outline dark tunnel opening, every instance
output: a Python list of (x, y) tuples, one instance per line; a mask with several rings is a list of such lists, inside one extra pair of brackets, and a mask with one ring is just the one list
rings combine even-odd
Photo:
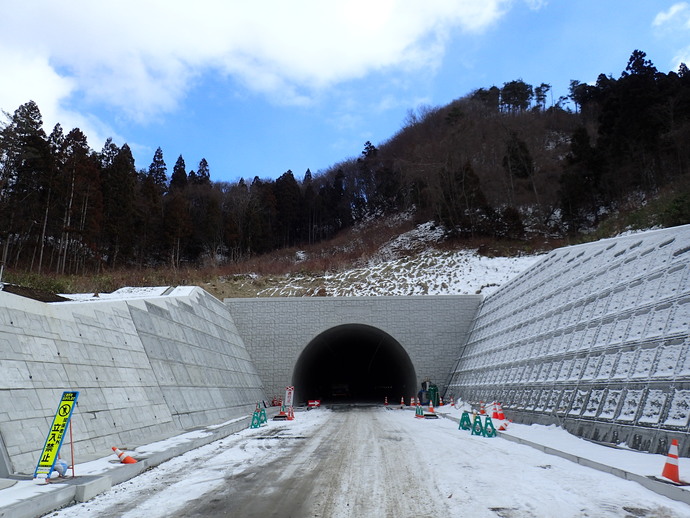
[(293, 378), (296, 394), (296, 402), (305, 402), (311, 399), (318, 399), (325, 403), (382, 402), (387, 396), (389, 404), (399, 404), (401, 396), (407, 401), (417, 393), (415, 370), (407, 353), (399, 343), (385, 332), (370, 326), (355, 324), (348, 324), (333, 328), (314, 338), (303, 351), (296, 364)]

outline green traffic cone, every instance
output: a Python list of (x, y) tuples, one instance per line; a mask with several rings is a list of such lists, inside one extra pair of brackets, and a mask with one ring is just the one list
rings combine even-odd
[(250, 427), (251, 428), (259, 428), (261, 425), (260, 413), (258, 412), (254, 412), (252, 417), (252, 421)]

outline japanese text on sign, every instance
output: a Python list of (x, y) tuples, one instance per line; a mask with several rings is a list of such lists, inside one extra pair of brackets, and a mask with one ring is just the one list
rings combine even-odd
[(287, 388), (286, 386), (285, 405), (287, 407), (291, 407), (293, 406), (294, 386), (288, 386)]
[(55, 415), (49, 432), (40, 457), (34, 476), (43, 475), (50, 476), (63, 440), (65, 432), (69, 424), (74, 407), (76, 404), (79, 392), (63, 392), (62, 397)]

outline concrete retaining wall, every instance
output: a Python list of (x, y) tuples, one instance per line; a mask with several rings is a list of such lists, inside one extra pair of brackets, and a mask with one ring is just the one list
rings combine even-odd
[(682, 226), (554, 250), (542, 261), (487, 298), (481, 306), (466, 347), (462, 350), (452, 376), (448, 393), (472, 401), (501, 401), (510, 417), (521, 422), (559, 423), (575, 434), (600, 441), (619, 443), (624, 441), (632, 448), (667, 453), (670, 435), (679, 439), (682, 455), (690, 454), (690, 226)]
[(76, 453), (80, 461), (107, 455), (112, 446), (128, 449), (178, 434), (193, 427), (219, 423), (251, 412), (256, 401), (265, 398), (261, 382), (227, 309), (221, 302), (199, 288), (162, 289), (144, 298), (101, 299), (45, 304), (0, 291), (0, 360), (3, 366), (0, 383), (0, 475), (33, 473), (63, 390), (79, 390), (80, 394), (72, 422)]

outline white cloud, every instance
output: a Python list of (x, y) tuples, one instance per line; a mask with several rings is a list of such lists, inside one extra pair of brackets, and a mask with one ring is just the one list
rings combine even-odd
[(2, 63), (2, 73), (3, 79), (0, 83), (0, 98), (2, 102), (1, 108), (12, 114), (17, 107), (33, 99), (41, 108), (44, 115), (58, 110), (59, 103), (71, 94), (75, 88), (75, 82), (71, 79), (60, 76), (49, 63), (47, 57), (35, 53), (13, 48), (0, 44), (0, 63)]
[(680, 2), (673, 5), (667, 10), (658, 13), (652, 22), (652, 26), (657, 29), (659, 37), (663, 38), (671, 47), (676, 49), (673, 60), (672, 67), (676, 70), (681, 63), (690, 63), (690, 46), (686, 45), (690, 34), (690, 3), (686, 2)]
[(673, 59), (675, 66), (674, 68), (677, 70), (681, 63), (685, 63), (686, 65), (690, 63), (690, 46), (686, 47), (678, 50)]
[(678, 23), (685, 26), (686, 28), (690, 28), (690, 5), (686, 2), (681, 2), (673, 5), (667, 10), (658, 13), (653, 21), (652, 25), (656, 27), (662, 27), (671, 24), (675, 25)]
[(525, 0), (525, 2), (530, 9), (533, 10), (539, 10), (547, 6), (548, 4), (548, 0)]
[[(283, 103), (308, 103), (313, 92), (385, 68), (432, 69), (442, 58), (449, 31), (481, 32), (501, 16), (511, 0), (427, 0), (423, 3), (394, 0), (327, 2), (320, 0), (299, 0), (288, 2), (239, 3), (220, 0), (199, 0), (193, 3), (168, 0), (126, 0), (106, 4), (89, 0), (73, 0), (61, 3), (45, 0), (7, 0), (0, 21), (0, 60), (3, 76), (17, 79), (0, 84), (0, 108), (10, 110), (32, 98), (38, 103), (46, 119), (59, 116), (60, 122), (79, 117), (67, 109), (75, 98), (83, 99), (87, 111), (106, 106), (129, 119), (143, 122), (174, 110), (201, 74), (217, 72), (231, 76), (248, 88)], [(93, 125), (87, 117), (81, 122)]]

